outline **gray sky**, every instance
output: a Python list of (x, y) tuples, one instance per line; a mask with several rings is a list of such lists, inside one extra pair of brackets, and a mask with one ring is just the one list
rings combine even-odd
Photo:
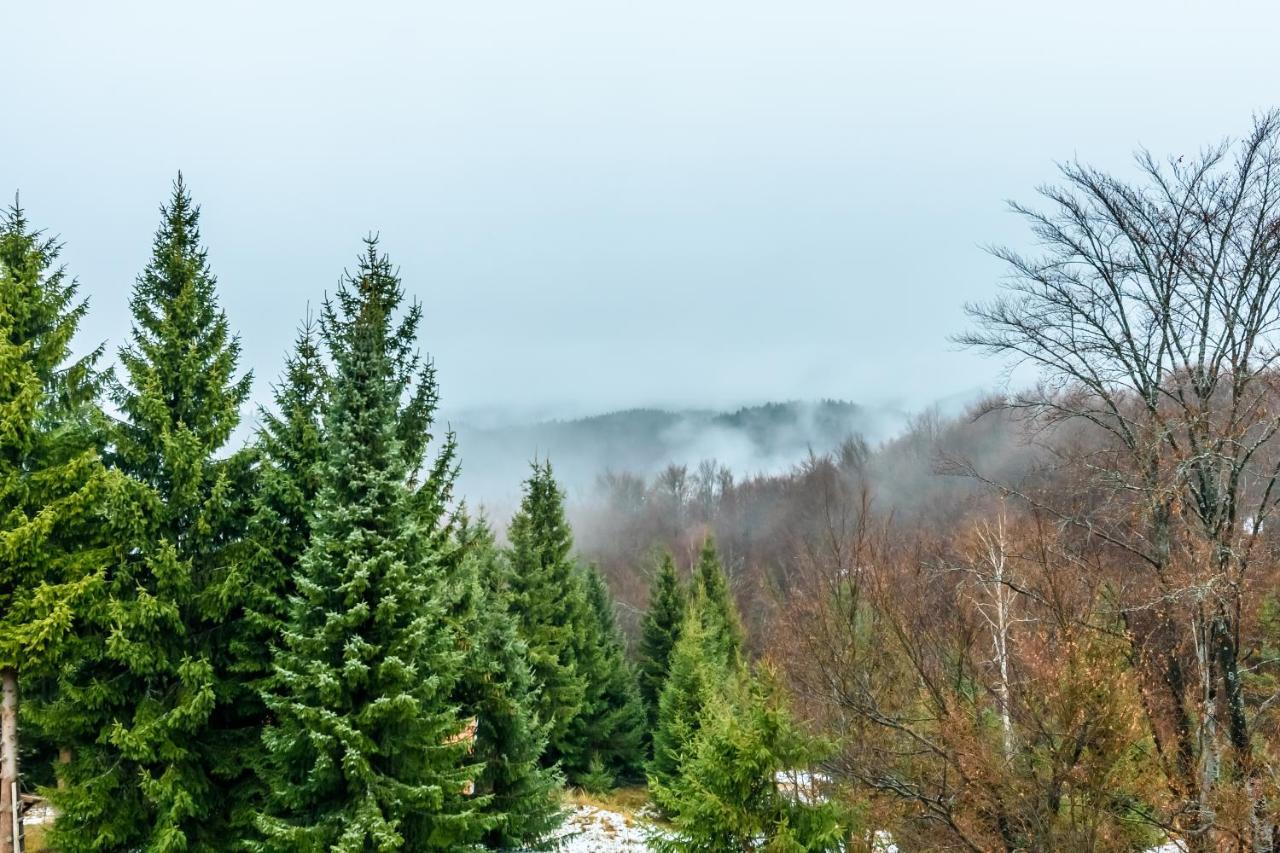
[(204, 232), (226, 307), (263, 394), (306, 307), (334, 285), (367, 231), (379, 231), (410, 292), (427, 305), (426, 348), (438, 359), (446, 408), (569, 414), (642, 404), (711, 405), (824, 396), (916, 406), (995, 382), (998, 367), (945, 341), (965, 324), (960, 304), (992, 294), (1000, 269), (978, 246), (1026, 239), (1002, 200), (1025, 198), (1067, 157), (1122, 168), (1137, 143), (1174, 154), (1247, 129), (1251, 112), (1280, 102), (1275, 51), (1280, 5), (1270, 2), (819, 2), (815, 0), (544, 0), (421, 2), (22, 3), (0, 0), (5, 99), (0, 116), (0, 192), (19, 189), (33, 221), (65, 238), (67, 261), (94, 303), (85, 337), (118, 344), (128, 331), (127, 294), (148, 253), (159, 205), (181, 167), (204, 210)]

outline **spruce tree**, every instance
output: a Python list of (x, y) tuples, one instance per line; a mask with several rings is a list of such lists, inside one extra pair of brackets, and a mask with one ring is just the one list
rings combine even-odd
[[(309, 317), (296, 337), (280, 382), (273, 388), (274, 409), (261, 408), (256, 444), (256, 482), (246, 536), (242, 544), (239, 575), (245, 603), (238, 623), (232, 626), (230, 645), (233, 674), (245, 687), (239, 712), (243, 718), (264, 725), (268, 718), (260, 693), (267, 687), (272, 669), (272, 650), (281, 644), (291, 598), (297, 593), (294, 578), (301, 557), (310, 541), (312, 518), (324, 456), (322, 419), (327, 397), (328, 378), (316, 324)], [(244, 808), (251, 813), (261, 808), (266, 793), (261, 783), (263, 745), (260, 738), (245, 746), (249, 751), (246, 761), (255, 768), (249, 787), (238, 794)]]
[(622, 636), (617, 626), (612, 598), (599, 571), (592, 567), (582, 573), (590, 615), (578, 654), (578, 664), (586, 685), (582, 707), (570, 725), (563, 760), (572, 778), (584, 787), (599, 791), (613, 787), (617, 781), (637, 778), (642, 772), (646, 718), (632, 667), (626, 658)]
[(215, 284), (199, 235), (199, 212), (179, 174), (155, 237), (151, 260), (134, 285), (131, 303), (134, 321), (130, 343), (119, 354), (125, 373), (113, 392), (122, 418), (113, 433), (109, 461), (128, 477), (129, 495), (115, 511), (114, 533), (125, 552), (111, 570), (105, 605), (95, 614), (100, 641), (64, 671), (51, 715), (76, 743), (56, 798), (60, 813), (53, 835), (60, 850), (217, 848), (227, 845), (236, 798), (227, 794), (248, 773), (244, 759), (253, 731), (237, 724), (232, 709), (244, 689), (228, 673), (225, 627), (237, 584), (230, 577), (230, 548), (244, 526), (242, 496), (247, 488), (248, 456), (224, 453), (250, 389), (250, 375), (237, 375), (240, 347), (216, 301)]
[[(60, 245), (31, 229), (16, 202), (0, 219), (0, 687), (4, 696), (0, 714), (0, 815), (12, 815), (11, 793), (18, 780), (18, 689), (43, 689), (61, 659), (74, 655), (77, 629), (101, 594), (104, 567), (111, 557), (102, 513), (116, 490), (115, 480), (103, 467), (99, 453), (102, 422), (96, 401), (101, 378), (95, 367), (101, 349), (74, 359), (71, 343), (88, 305), (76, 297), (77, 285), (58, 264)], [(0, 851), (12, 850), (7, 819), (0, 819)]]
[(741, 622), (732, 598), (712, 540), (708, 537), (703, 547), (695, 572), (692, 596), (671, 655), (668, 676), (659, 698), (658, 713), (654, 728), (652, 757), (646, 769), (656, 803), (667, 813), (672, 813), (676, 804), (666, 798), (681, 773), (681, 763), (699, 729), (703, 709), (714, 699), (723, 698), (739, 684), (745, 676), (742, 654)]
[(681, 764), (698, 729), (703, 709), (726, 689), (739, 674), (724, 655), (721, 644), (709, 633), (702, 613), (705, 603), (701, 595), (696, 593), (680, 629), (680, 636), (672, 652), (668, 677), (660, 697), (657, 722), (653, 732), (653, 755), (647, 766), (648, 781), (655, 803), (666, 813), (673, 814), (677, 804), (667, 799), (667, 793), (674, 790), (681, 772)]
[(719, 644), (722, 652), (729, 661), (738, 662), (742, 655), (744, 640), (742, 624), (713, 538), (709, 535), (704, 542), (694, 574), (694, 582), (703, 602), (701, 613), (712, 641)]
[(657, 574), (651, 584), (648, 608), (643, 619), (639, 651), (638, 680), (641, 695), (646, 707), (651, 728), (656, 724), (659, 699), (669, 671), (671, 653), (679, 637), (680, 626), (684, 618), (687, 605), (684, 591), (680, 583), (672, 555), (668, 552), (662, 555)]
[(241, 673), (255, 683), (271, 670), (271, 646), (279, 643), (294, 588), (293, 576), (311, 537), (312, 515), (320, 487), (321, 468), (325, 458), (322, 421), (327, 398), (328, 377), (315, 324), (309, 319), (300, 330), (286, 364), (281, 382), (273, 388), (275, 410), (261, 409), (256, 446), (258, 470), (248, 531), (244, 547), (247, 621), (250, 626), (236, 651)]
[[(543, 762), (548, 767), (568, 756), (576, 758), (581, 754), (571, 739), (570, 727), (584, 706), (587, 685), (578, 660), (591, 619), (579, 571), (571, 556), (572, 536), (564, 511), (562, 494), (554, 478), (550, 463), (534, 463), (532, 474), (525, 484), (522, 504), (509, 525), (510, 597), (512, 611), (517, 616), (520, 637), (527, 647), (530, 666), (538, 692), (537, 706), (538, 718), (548, 724), (548, 749)], [(565, 768), (568, 773), (585, 768)]]
[(467, 653), (454, 701), (477, 722), (473, 755), (482, 768), (475, 782), (476, 794), (489, 798), (484, 812), (496, 820), (484, 839), (485, 846), (492, 849), (534, 848), (543, 845), (564, 817), (560, 802), (561, 776), (558, 770), (540, 765), (547, 746), (547, 725), (536, 718), (536, 692), (527, 660), (527, 649), (517, 635), (516, 622), (508, 607), (509, 565), (495, 544), (492, 532), (484, 521), (469, 522), (464, 519), (458, 530), (455, 550), (451, 562), (455, 566), (451, 582), (459, 602), (455, 607)]
[(324, 425), (326, 452), (310, 542), (297, 569), (297, 585), (266, 701), (275, 719), (263, 734), (267, 752), (264, 774), (271, 795), (259, 821), (265, 850), (329, 851), (456, 850), (470, 847), (493, 822), (481, 814), (484, 798), (466, 798), (466, 787), (479, 771), (466, 757), (465, 725), (451, 701), (466, 655), (450, 622), (445, 561), (416, 504), (426, 442), (404, 438), (405, 418), (429, 423), (432, 411), (412, 408), (418, 400), (435, 400), (434, 374), (420, 364), (415, 343), (422, 308), (414, 303), (396, 320), (403, 298), (400, 280), (371, 237), (356, 273), (346, 277), (334, 300), (325, 304), (321, 325), (332, 363), (331, 401)]
[[(811, 782), (817, 778), (809, 770), (824, 754), (823, 744), (801, 732), (791, 718), (771, 676), (766, 674), (731, 690), (712, 695), (699, 714), (698, 732), (687, 742), (676, 775), (660, 782), (653, 793), (669, 809), (673, 831), (654, 838), (654, 846), (665, 853), (714, 853), (731, 850), (763, 850), (791, 853), (845, 850), (853, 829), (851, 816), (829, 797), (830, 792)], [(786, 787), (788, 771), (793, 779), (805, 780), (799, 787)]]

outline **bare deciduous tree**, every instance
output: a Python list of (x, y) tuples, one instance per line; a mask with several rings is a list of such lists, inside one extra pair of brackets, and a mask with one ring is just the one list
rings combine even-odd
[[(965, 344), (1038, 367), (1042, 383), (1003, 402), (1044, 425), (1088, 424), (1089, 440), (1058, 448), (1061, 464), (1086, 477), (1096, 499), (1085, 502), (997, 483), (1121, 552), (1128, 572), (1146, 579), (1120, 602), (1136, 661), (1146, 675), (1147, 709), (1171, 785), (1184, 806), (1175, 823), (1188, 844), (1207, 850), (1227, 837), (1255, 851), (1274, 850), (1274, 819), (1255, 751), (1253, 717), (1242, 682), (1241, 615), (1251, 591), (1250, 560), (1262, 529), (1279, 500), (1280, 455), (1275, 448), (1280, 412), (1276, 393), (1280, 288), (1280, 113), (1260, 115), (1245, 140), (1162, 162), (1143, 150), (1137, 156), (1140, 178), (1132, 183), (1076, 162), (1061, 166), (1062, 184), (1041, 188), (1046, 210), (1015, 204), (1011, 207), (1029, 222), (1042, 250), (1033, 256), (997, 247), (1012, 272), (1000, 299), (968, 307), (977, 328), (959, 339)], [(1218, 811), (1226, 790), (1238, 791), (1248, 804), (1244, 825), (1233, 825)]]

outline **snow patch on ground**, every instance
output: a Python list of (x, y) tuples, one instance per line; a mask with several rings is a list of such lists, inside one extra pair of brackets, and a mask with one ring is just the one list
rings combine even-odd
[(55, 814), (52, 808), (47, 802), (41, 800), (30, 804), (24, 809), (22, 819), (24, 825), (37, 825), (52, 824)]
[(559, 843), (557, 849), (563, 853), (642, 853), (650, 849), (644, 840), (653, 830), (651, 826), (616, 812), (581, 804), (571, 810), (555, 836)]

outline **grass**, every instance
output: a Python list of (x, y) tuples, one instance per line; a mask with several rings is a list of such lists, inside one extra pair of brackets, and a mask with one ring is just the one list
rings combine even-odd
[(614, 789), (600, 794), (592, 793), (579, 788), (571, 788), (566, 791), (565, 800), (566, 804), (573, 807), (588, 806), (618, 813), (630, 819), (635, 819), (639, 813), (651, 803), (647, 788), (643, 786), (633, 786)]
[(24, 853), (42, 853), (51, 849), (45, 844), (45, 833), (46, 827), (42, 825), (25, 825), (23, 830), (24, 834)]

